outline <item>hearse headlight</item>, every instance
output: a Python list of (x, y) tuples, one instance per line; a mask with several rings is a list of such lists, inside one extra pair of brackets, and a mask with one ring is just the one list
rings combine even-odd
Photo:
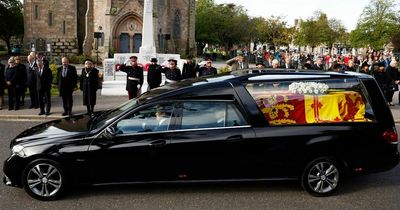
[(24, 157), (25, 156), (24, 147), (20, 145), (16, 145), (14, 146), (13, 146), (11, 150), (12, 150), (12, 155), (17, 155), (21, 157)]

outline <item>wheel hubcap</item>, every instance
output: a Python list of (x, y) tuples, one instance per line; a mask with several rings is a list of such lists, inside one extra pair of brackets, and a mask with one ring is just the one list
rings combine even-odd
[(311, 189), (318, 193), (326, 193), (331, 191), (336, 188), (339, 180), (339, 172), (335, 165), (331, 163), (327, 162), (320, 162), (316, 164), (310, 169), (308, 176), (308, 183)]
[(53, 195), (59, 191), (62, 185), (62, 177), (60, 172), (57, 168), (50, 164), (45, 163), (41, 163), (36, 165), (29, 170), (27, 177), (27, 183), (30, 190), (35, 194), (39, 196), (48, 197)]

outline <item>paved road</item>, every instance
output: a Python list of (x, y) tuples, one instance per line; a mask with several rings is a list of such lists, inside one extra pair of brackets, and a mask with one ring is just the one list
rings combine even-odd
[[(61, 200), (50, 202), (40, 202), (29, 197), (22, 189), (9, 187), (0, 183), (0, 209), (130, 209), (258, 209), (364, 209), (400, 209), (400, 165), (390, 171), (346, 180), (345, 184), (340, 190), (338, 195), (324, 198), (316, 198), (309, 195), (302, 190), (297, 182), (282, 183), (278, 182), (258, 184), (232, 184), (184, 185), (157, 185), (93, 187), (75, 190), (69, 193)], [(28, 127), (35, 125), (40, 122), (20, 122), (0, 121), (0, 160), (3, 161), (9, 154), (9, 140)]]

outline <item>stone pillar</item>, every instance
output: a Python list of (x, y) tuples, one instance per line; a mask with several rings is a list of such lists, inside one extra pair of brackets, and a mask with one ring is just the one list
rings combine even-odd
[(153, 0), (144, 0), (144, 9), (143, 18), (142, 39), (142, 45), (139, 50), (139, 54), (140, 56), (139, 60), (143, 63), (150, 60), (151, 57), (155, 57), (156, 55), (156, 51), (154, 39), (154, 34), (153, 13)]
[(91, 0), (87, 0), (87, 9), (85, 17), (86, 18), (85, 31), (85, 38), (83, 44), (83, 53), (89, 55), (91, 55), (93, 47), (94, 39), (94, 33), (93, 24), (94, 26), (93, 20), (94, 22), (93, 13), (93, 4)]

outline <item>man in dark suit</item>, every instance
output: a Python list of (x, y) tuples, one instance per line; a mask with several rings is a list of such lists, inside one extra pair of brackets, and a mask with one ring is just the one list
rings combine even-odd
[(44, 115), (42, 114), (48, 115), (50, 114), (51, 102), (51, 86), (53, 77), (50, 68), (46, 68), (44, 64), (43, 60), (36, 60), (37, 68), (36, 76), (36, 80), (38, 95), (38, 99), (40, 108), (40, 112), (39, 115)]
[(37, 84), (36, 80), (37, 78), (36, 74), (37, 70), (37, 67), (34, 66), (35, 62), (35, 57), (32, 55), (28, 55), (27, 60), (28, 60), (28, 64), (26, 66), (27, 80), (27, 84), (29, 91), (30, 96), (31, 104), (29, 108), (35, 108), (33, 109), (39, 108), (38, 99)]
[(186, 63), (184, 63), (182, 71), (182, 75), (183, 79), (192, 78), (196, 77), (197, 67), (197, 66), (193, 60), (192, 56), (188, 56), (186, 60)]
[(15, 56), (15, 66), (17, 74), (17, 85), (16, 89), (17, 93), (17, 97), (19, 97), (19, 106), (24, 106), (25, 98), (26, 86), (27, 78), (26, 67), (21, 61), (21, 57), (19, 56)]
[(4, 101), (4, 95), (5, 91), (4, 91), (6, 87), (5, 78), (5, 65), (3, 65), (0, 61), (0, 110), (2, 110), (3, 106), (2, 108)]
[(227, 61), (226, 60), (226, 64), (231, 66), (231, 71), (241, 70), (244, 69), (248, 69), (249, 67), (248, 63), (246, 61), (245, 63), (244, 57), (243, 55), (239, 55), (235, 57)]
[(119, 69), (121, 71), (127, 73), (127, 78), (126, 89), (128, 92), (128, 98), (131, 99), (137, 97), (138, 93), (138, 90), (142, 87), (144, 78), (143, 75), (143, 67), (138, 65), (136, 56), (131, 56), (127, 62), (126, 60), (126, 63), (121, 65)]
[(157, 60), (156, 58), (152, 58), (151, 61), (151, 63), (148, 68), (147, 75), (147, 82), (149, 86), (149, 89), (153, 89), (159, 87), (162, 81), (161, 72), (161, 66), (157, 64)]
[(67, 115), (71, 116), (72, 114), (73, 100), (73, 92), (76, 87), (78, 78), (76, 69), (74, 66), (70, 65), (69, 66), (69, 62), (68, 58), (64, 57), (62, 59), (62, 66), (57, 69), (57, 82), (60, 96), (62, 97), (64, 112), (62, 113), (62, 117)]

